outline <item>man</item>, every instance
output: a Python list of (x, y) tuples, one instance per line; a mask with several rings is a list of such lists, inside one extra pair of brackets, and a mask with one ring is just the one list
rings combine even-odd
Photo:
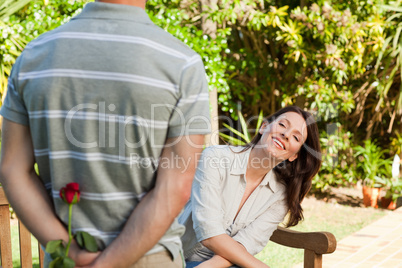
[[(63, 26), (41, 36), (29, 44), (15, 64), (10, 76), (7, 97), (1, 110), (4, 120), (2, 132), (1, 181), (10, 202), (20, 219), (44, 246), (50, 240), (69, 240), (65, 226), (68, 221), (68, 206), (58, 197), (58, 191), (68, 183), (75, 182), (80, 184), (81, 200), (73, 209), (73, 231), (86, 231), (94, 236), (100, 249), (99, 253), (90, 253), (82, 250), (73, 242), (69, 255), (78, 266), (107, 267), (179, 267), (183, 266), (180, 237), (184, 229), (175, 219), (188, 199), (199, 152), (202, 148), (204, 134), (209, 132), (209, 111), (207, 85), (201, 57), (151, 22), (145, 11), (145, 0), (104, 0), (85, 5), (83, 12)], [(38, 163), (39, 177), (34, 170), (34, 162)]]

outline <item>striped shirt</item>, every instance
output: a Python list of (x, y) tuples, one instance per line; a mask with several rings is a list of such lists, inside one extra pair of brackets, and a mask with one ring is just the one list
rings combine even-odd
[[(210, 131), (208, 93), (205, 71), (200, 56), (178, 40), (154, 24), (143, 9), (131, 6), (96, 2), (87, 4), (81, 13), (66, 24), (41, 36), (27, 45), (13, 67), (9, 80), (8, 93), (0, 113), (7, 119), (30, 127), (36, 160), (38, 164), (40, 177), (53, 199), (57, 214), (66, 224), (68, 220), (68, 207), (59, 199), (58, 191), (69, 182), (79, 182), (81, 191), (81, 201), (73, 208), (73, 231), (86, 231), (95, 237), (102, 250), (118, 236), (130, 214), (143, 197), (154, 186), (159, 159), (166, 138), (195, 134), (205, 134)], [(159, 242), (148, 254), (160, 251), (165, 247), (175, 256), (181, 248), (180, 236), (185, 230), (176, 220)]]

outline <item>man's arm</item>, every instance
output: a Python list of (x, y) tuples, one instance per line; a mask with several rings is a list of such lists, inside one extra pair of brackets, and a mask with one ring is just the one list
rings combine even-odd
[(131, 214), (122, 231), (119, 235), (102, 253), (95, 263), (95, 267), (126, 267), (136, 262), (160, 240), (184, 206), (189, 198), (191, 190), (191, 186), (197, 163), (197, 158), (201, 151), (204, 139), (204, 135), (190, 135), (176, 138), (171, 138), (166, 141), (166, 144), (175, 144), (164, 148), (161, 156), (161, 160), (164, 164), (158, 167), (156, 182), (155, 186), (141, 201)]
[[(68, 239), (68, 234), (66, 229), (57, 217), (54, 211), (52, 203), (42, 183), (34, 170), (34, 165), (35, 161), (34, 157), (33, 148), (29, 127), (15, 123), (3, 118), (1, 159), (0, 168), (0, 180), (10, 203), (19, 218), (38, 240), (43, 245), (52, 240), (57, 240), (61, 239), (67, 243)], [(70, 256), (75, 261), (77, 265), (86, 265), (92, 262), (98, 254), (90, 253), (79, 250), (78, 246), (74, 243), (71, 248), (71, 252)]]

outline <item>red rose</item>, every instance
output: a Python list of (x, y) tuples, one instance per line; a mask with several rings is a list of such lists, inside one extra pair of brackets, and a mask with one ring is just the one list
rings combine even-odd
[(66, 185), (66, 187), (61, 188), (60, 192), (60, 196), (62, 200), (68, 204), (75, 204), (78, 202), (79, 202), (80, 197), (79, 184), (77, 183), (70, 183)]

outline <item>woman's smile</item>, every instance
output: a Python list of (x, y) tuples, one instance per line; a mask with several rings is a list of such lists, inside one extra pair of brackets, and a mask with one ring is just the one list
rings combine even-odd
[(272, 137), (272, 138), (274, 142), (277, 147), (284, 150), (286, 149), (285, 146), (281, 140), (281, 139), (274, 137)]

